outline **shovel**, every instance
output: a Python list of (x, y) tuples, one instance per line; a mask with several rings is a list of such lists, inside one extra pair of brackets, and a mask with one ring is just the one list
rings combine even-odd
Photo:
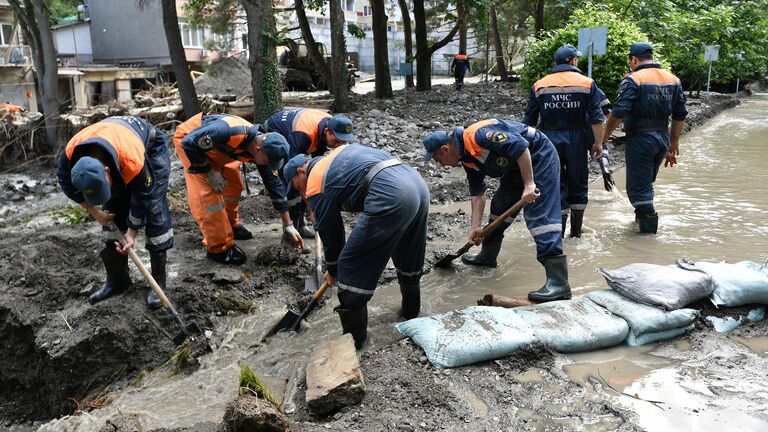
[[(521, 199), (495, 220), (484, 227), (478, 236), (479, 240), (482, 242), (485, 237), (489, 234), (500, 224), (505, 220), (521, 210), (526, 203)], [(451, 266), (453, 260), (465, 254), (475, 244), (471, 242), (467, 242), (464, 246), (455, 253), (446, 255), (435, 263), (435, 267), (440, 268), (447, 268)]]
[(301, 321), (306, 318), (309, 313), (317, 306), (320, 300), (329, 286), (329, 282), (324, 282), (315, 293), (311, 301), (301, 314), (298, 314), (289, 310), (276, 326), (270, 331), (268, 335), (272, 335), (282, 330), (291, 331), (298, 331)]
[[(166, 308), (174, 319), (182, 332), (173, 338), (174, 344), (178, 346), (184, 343), (187, 338), (194, 340), (195, 336), (200, 334), (201, 330), (197, 324), (193, 322), (188, 326), (182, 321), (175, 308), (136, 253), (133, 248), (128, 249), (129, 256), (143, 276), (146, 281)], [(118, 228), (113, 221), (110, 221), (110, 227), (112, 231), (116, 233), (121, 244), (125, 245), (126, 240), (122, 232)]]
[(315, 292), (321, 284), (323, 280), (322, 263), (322, 244), (319, 233), (315, 232), (315, 251), (314, 266), (310, 275), (305, 280), (305, 292)]

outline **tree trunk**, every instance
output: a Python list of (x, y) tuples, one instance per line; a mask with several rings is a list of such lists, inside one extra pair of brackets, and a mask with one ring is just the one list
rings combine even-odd
[(451, 42), (458, 31), (460, 26), (459, 22), (456, 23), (451, 31), (441, 40), (429, 46), (427, 38), (427, 29), (424, 5), (424, 0), (414, 0), (414, 13), (417, 53), (416, 51), (417, 73), (417, 90), (424, 91), (431, 89), (431, 60), (434, 52)]
[(463, 0), (457, 0), (456, 5), (457, 19), (460, 25), (459, 32), (459, 52), (466, 54), (467, 46), (467, 25), (466, 27), (467, 16)]
[(536, 0), (535, 9), (535, 26), (534, 31), (537, 38), (541, 36), (541, 32), (543, 31), (544, 27), (544, 6), (545, 0)]
[(490, 5), (490, 30), (493, 35), (495, 49), (496, 61), (498, 73), (502, 82), (508, 81), (508, 78), (504, 54), (500, 33), (499, 33), (496, 9), (495, 5)]
[(351, 104), (349, 96), (347, 60), (347, 55), (345, 43), (345, 19), (344, 12), (341, 5), (340, 0), (330, 0), (331, 40), (334, 103), (332, 107), (335, 112), (347, 112), (351, 110)]
[(376, 98), (390, 98), (393, 96), (389, 66), (388, 38), (387, 25), (388, 18), (384, 6), (384, 0), (370, 0), (370, 4), (372, 8), (372, 26), (374, 41), (375, 81), (375, 92)]
[[(404, 45), (406, 62), (413, 62), (413, 55), (412, 32), (411, 23), (408, 5), (406, 0), (398, 0), (403, 22), (404, 30)], [(405, 78), (405, 85), (409, 88), (414, 87), (413, 76), (408, 74)]]
[(189, 118), (200, 112), (200, 108), (199, 103), (187, 61), (178, 24), (178, 19), (175, 0), (161, 0), (163, 24), (171, 62), (183, 108), (185, 118)]
[(251, 82), (254, 96), (254, 123), (261, 123), (274, 113), (282, 108), (281, 93), (282, 85), (277, 65), (275, 39), (277, 34), (274, 17), (272, 0), (242, 0), (246, 15), (248, 30), (249, 62), (252, 78)]
[(332, 76), (331, 67), (317, 47), (317, 44), (312, 33), (308, 18), (307, 19), (305, 7), (303, 0), (295, 0), (295, 9), (300, 30), (306, 46), (308, 54), (312, 62), (318, 69), (329, 90), (333, 93)]

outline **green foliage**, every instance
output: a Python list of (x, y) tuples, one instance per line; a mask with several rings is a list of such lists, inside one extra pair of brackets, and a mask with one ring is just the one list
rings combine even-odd
[(366, 34), (364, 30), (360, 27), (355, 24), (349, 23), (347, 29), (349, 34), (353, 36), (354, 38), (359, 39), (364, 39), (366, 38)]
[(239, 388), (238, 394), (241, 396), (248, 395), (252, 395), (267, 400), (277, 407), (280, 407), (280, 402), (272, 395), (264, 384), (249, 366), (245, 365), (241, 365), (240, 371)]
[(175, 376), (185, 368), (192, 360), (191, 347), (192, 349), (192, 341), (188, 340), (182, 345), (177, 349), (171, 357), (164, 365), (165, 366), (174, 365), (170, 376)]
[[(627, 55), (632, 42), (649, 41), (648, 37), (634, 22), (623, 19), (606, 6), (587, 3), (572, 14), (566, 26), (560, 29), (545, 32), (542, 38), (531, 44), (526, 55), (525, 66), (522, 71), (522, 81), (524, 88), (528, 88), (537, 80), (548, 74), (554, 63), (554, 52), (561, 46), (569, 43), (577, 47), (578, 41), (578, 29), (582, 27), (593, 27), (604, 26), (608, 28), (606, 54), (601, 56), (593, 56), (593, 76), (598, 86), (609, 96), (614, 93), (623, 77), (629, 70)], [(580, 58), (579, 68), (587, 70), (587, 56)], [(664, 67), (667, 61), (661, 56), (656, 56)], [(657, 49), (661, 45), (656, 43)]]
[(82, 2), (79, 0), (47, 0), (46, 2), (48, 6), (51, 21), (55, 22), (61, 19), (72, 16), (77, 15), (77, 5)]
[(277, 61), (267, 61), (267, 56), (262, 64), (262, 73), (260, 87), (261, 93), (260, 102), (257, 107), (256, 118), (259, 123), (263, 122), (273, 113), (282, 109), (281, 102), (282, 81), (281, 79)]
[(60, 221), (73, 225), (83, 224), (94, 219), (92, 217), (82, 206), (70, 203), (69, 202), (65, 208), (54, 210), (51, 213), (52, 217)]

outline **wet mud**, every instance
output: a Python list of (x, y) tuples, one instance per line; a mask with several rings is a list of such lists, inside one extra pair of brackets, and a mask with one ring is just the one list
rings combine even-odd
[[(76, 413), (69, 422), (86, 430), (133, 430), (136, 421), (95, 421), (86, 428), (88, 414), (109, 406), (120, 391), (139, 391), (150, 386), (145, 378), (148, 374), (173, 370), (170, 360), (177, 349), (170, 340), (179, 330), (165, 310), (151, 311), (144, 306), (146, 287), (131, 262), (131, 289), (96, 305), (88, 305), (88, 295), (103, 282), (103, 270), (97, 252), (103, 247), (94, 221), (71, 225), (54, 214), (67, 204), (51, 179), (51, 168), (42, 167), (19, 177), (0, 177), (0, 198), (5, 206), (0, 218), (0, 332), (3, 336), (0, 359), (0, 428), (18, 432), (35, 430), (49, 420)], [(531, 347), (508, 358), (447, 371), (433, 369), (419, 348), (406, 339), (380, 345), (361, 354), (361, 365), (369, 391), (361, 404), (324, 417), (316, 417), (305, 407), (302, 383), (290, 402), (295, 406), (288, 415), (292, 430), (381, 430), (404, 431), (429, 430), (642, 430), (634, 407), (622, 400), (620, 387), (612, 388), (598, 375), (582, 381), (565, 373), (562, 367), (573, 360), (540, 347)], [(241, 203), (241, 219), (254, 233), (254, 239), (237, 243), (248, 253), (249, 263), (237, 269), (225, 268), (206, 259), (201, 234), (187, 210), (183, 178), (177, 166), (172, 183), (171, 202), (176, 245), (169, 253), (168, 295), (185, 320), (197, 322), (209, 334), (201, 336), (204, 344), (220, 349), (229, 343), (219, 330), (239, 318), (282, 307), (299, 310), (308, 303), (311, 293), (304, 292), (304, 279), (312, 265), (311, 257), (280, 245), (280, 223), (261, 184), (251, 172), (251, 192)], [(359, 126), (361, 141), (373, 142), (413, 164), (427, 179), (434, 205), (468, 200), (464, 174), (421, 161), (420, 136), (426, 131), (492, 117), (520, 118), (525, 102), (512, 84), (471, 84), (459, 96), (448, 87), (383, 102), (360, 96), (358, 112), (351, 114)], [(697, 321), (697, 332), (686, 338), (696, 350), (680, 351), (670, 342), (658, 346), (659, 355), (674, 359), (718, 345), (732, 348), (733, 357), (699, 359), (719, 369), (735, 358), (746, 373), (764, 374), (766, 355), (750, 350), (742, 338), (768, 336), (766, 323), (747, 323), (727, 336), (718, 335), (704, 318)], [(433, 211), (429, 217), (427, 272), (448, 243), (463, 242), (469, 220), (467, 211)], [(690, 123), (697, 124), (739, 102), (726, 97), (692, 104)], [(220, 419), (176, 428), (150, 427), (141, 430), (209, 431), (226, 429)], [(618, 138), (611, 163), (622, 164), (622, 142)], [(384, 285), (396, 279), (394, 268), (387, 268), (379, 282)], [(268, 351), (270, 342), (254, 341), (251, 352)], [(199, 366), (193, 363), (180, 372), (194, 378)], [(138, 252), (145, 262), (149, 261), (140, 238)], [(354, 214), (345, 218), (348, 228), (354, 224)], [(378, 118), (375, 128), (370, 127), (372, 113)], [(765, 420), (755, 406), (753, 417)], [(456, 103), (463, 103), (467, 110), (455, 110)], [(221, 384), (236, 388), (236, 381)]]

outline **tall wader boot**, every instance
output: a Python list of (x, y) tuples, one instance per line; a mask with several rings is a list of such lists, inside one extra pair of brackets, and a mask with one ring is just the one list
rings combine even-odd
[(367, 337), (367, 331), (368, 319), (367, 304), (364, 305), (357, 308), (349, 309), (345, 309), (338, 307), (334, 309), (339, 315), (342, 327), (343, 334), (350, 333), (352, 334), (356, 348), (361, 349)]
[(313, 227), (306, 224), (305, 216), (306, 214), (306, 207), (302, 204), (298, 204), (289, 209), (289, 214), (292, 220), (294, 226), (300, 234), (304, 239), (315, 239), (315, 233)]
[(639, 225), (640, 233), (656, 234), (658, 226), (658, 213), (654, 212), (649, 214), (637, 214), (637, 220)]
[(535, 302), (545, 302), (557, 300), (571, 299), (571, 289), (568, 280), (567, 258), (565, 254), (541, 258), (541, 262), (545, 269), (547, 280), (544, 286), (538, 290), (528, 293), (528, 299)]
[(420, 282), (412, 283), (408, 283), (398, 275), (398, 281), (400, 286), (400, 290), (402, 298), (400, 314), (402, 317), (409, 320), (417, 317), (420, 310)]
[[(161, 252), (150, 252), (151, 272), (153, 277), (162, 290), (165, 291), (166, 287), (166, 270), (167, 254), (165, 250)], [(150, 287), (148, 292), (146, 301), (149, 308), (154, 309), (161, 307), (162, 303), (155, 293), (153, 289)]]
[(101, 288), (89, 296), (89, 302), (92, 304), (99, 302), (113, 295), (125, 291), (131, 284), (128, 268), (128, 257), (119, 253), (114, 246), (107, 246), (100, 252), (100, 256), (104, 264), (107, 276), (106, 282)]
[(562, 226), (561, 231), (562, 234), (561, 235), (564, 239), (565, 237), (565, 235), (568, 217), (568, 213), (564, 213), (561, 217), (561, 222)]
[(581, 237), (584, 212), (584, 210), (575, 210), (571, 209), (571, 226), (570, 237)]
[(473, 255), (463, 255), (462, 260), (464, 263), (477, 266), (497, 267), (497, 262), (496, 260), (500, 252), (502, 241), (501, 239), (497, 240), (484, 240), (482, 244), (480, 253)]

